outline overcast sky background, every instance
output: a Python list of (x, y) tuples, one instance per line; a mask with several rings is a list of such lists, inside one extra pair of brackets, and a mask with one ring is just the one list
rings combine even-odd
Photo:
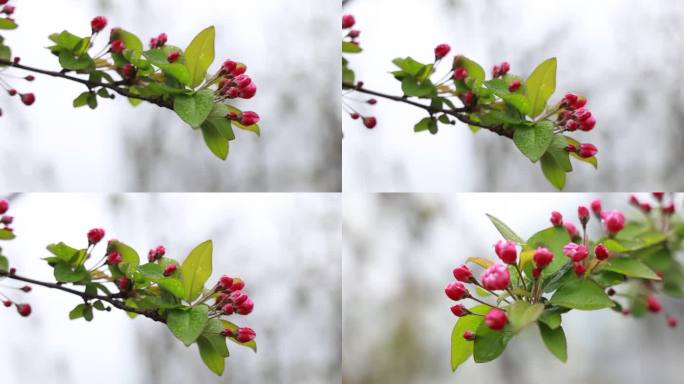
[[(568, 90), (584, 95), (589, 99), (588, 107), (599, 121), (594, 132), (574, 134), (580, 141), (595, 143), (599, 149), (599, 171), (579, 162), (568, 178), (567, 191), (681, 190), (684, 186), (684, 154), (684, 115), (681, 109), (684, 99), (680, 84), (684, 69), (684, 2), (663, 0), (548, 1), (540, 0), (505, 1), (501, 0), (351, 0), (344, 12), (356, 15), (363, 53), (348, 56), (359, 80), (364, 80), (367, 88), (401, 95), (400, 84), (388, 73), (393, 70), (392, 58), (409, 56), (426, 63), (433, 59), (433, 48), (440, 43), (451, 44), (452, 54), (462, 53), (481, 63), (489, 72), (492, 66), (505, 60), (510, 62), (513, 73), (527, 76), (540, 63), (550, 57), (558, 57), (557, 92), (551, 101), (556, 101)], [(343, 116), (344, 189), (350, 191), (503, 191), (552, 191), (553, 187), (545, 180), (538, 164), (531, 164), (509, 141), (485, 131), (473, 135), (466, 126), (442, 127), (438, 135), (412, 132), (414, 124), (424, 117), (425, 111), (400, 103), (380, 99), (375, 107), (361, 109), (378, 117), (378, 127), (368, 131), (358, 122)]]
[[(213, 273), (209, 281), (214, 282), (223, 274), (238, 276), (246, 281), (246, 291), (255, 302), (255, 310), (248, 316), (233, 316), (232, 321), (257, 331), (258, 354), (229, 342), (230, 354), (224, 376), (219, 379), (204, 366), (194, 345), (186, 349), (162, 324), (142, 318), (130, 319), (121, 311), (97, 312), (92, 322), (68, 319), (68, 312), (81, 301), (75, 296), (39, 287), (25, 296), (4, 287), (21, 285), (5, 280), (0, 283), (0, 291), (33, 305), (33, 315), (21, 318), (14, 309), (0, 308), (0, 369), (3, 383), (138, 384), (171, 383), (339, 383), (341, 340), (341, 277), (340, 266), (341, 236), (340, 197), (333, 195), (306, 195), (272, 194), (114, 195), (30, 194), (12, 201), (10, 213), (15, 216), (16, 240), (0, 243), (18, 273), (46, 281), (54, 281), (52, 270), (41, 258), (47, 256), (46, 244), (62, 241), (73, 246), (86, 247), (85, 233), (92, 227), (104, 227), (108, 238), (116, 238), (129, 244), (144, 258), (148, 249), (163, 243), (169, 256), (181, 260), (198, 244), (208, 239), (214, 240)], [(95, 254), (99, 255), (105, 248), (98, 246)]]
[[(85, 90), (82, 85), (39, 75), (33, 84), (18, 80), (11, 82), (19, 91), (36, 93), (37, 102), (29, 108), (6, 95), (0, 96), (0, 107), (5, 111), (0, 121), (0, 189), (18, 191), (336, 191), (341, 189), (341, 150), (339, 92), (333, 85), (339, 83), (339, 3), (330, 1), (302, 0), (295, 2), (276, 0), (247, 1), (115, 0), (57, 0), (53, 1), (14, 1), (19, 29), (3, 33), (7, 43), (26, 65), (48, 69), (59, 69), (57, 58), (44, 48), (49, 44), (48, 35), (66, 29), (80, 35), (89, 35), (91, 18), (102, 13), (109, 19), (109, 27), (119, 26), (134, 32), (147, 44), (149, 38), (166, 31), (170, 44), (186, 47), (195, 35), (210, 24), (217, 27), (216, 60), (210, 70), (214, 71), (227, 58), (248, 64), (248, 72), (259, 88), (255, 98), (237, 103), (243, 109), (257, 111), (261, 117), (262, 138), (247, 132), (236, 132), (237, 140), (231, 143), (229, 161), (223, 162), (213, 156), (206, 147), (200, 133), (186, 125), (171, 111), (146, 104), (133, 109), (125, 99), (101, 100), (98, 110), (72, 109), (72, 100)], [(96, 50), (104, 41), (106, 34), (98, 39)]]

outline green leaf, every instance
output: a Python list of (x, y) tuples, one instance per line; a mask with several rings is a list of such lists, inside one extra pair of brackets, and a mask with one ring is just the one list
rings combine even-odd
[[(11, 48), (7, 46), (0, 43), (0, 59), (7, 61), (10, 61), (12, 57), (12, 53)], [(7, 65), (1, 64), (0, 63), (0, 67), (6, 66)]]
[(514, 333), (517, 333), (525, 327), (538, 319), (544, 310), (544, 304), (533, 304), (523, 301), (516, 301), (508, 307), (508, 317)]
[(72, 266), (65, 262), (60, 262), (55, 265), (54, 270), (54, 276), (57, 281), (62, 282), (68, 282), (70, 283), (79, 282), (87, 278), (89, 275), (86, 269), (82, 265), (74, 269), (73, 270)]
[(436, 133), (437, 131), (437, 124), (435, 120), (431, 117), (426, 117), (417, 123), (414, 127), (414, 132), (417, 132), (428, 131), (432, 133)]
[(537, 162), (548, 149), (553, 137), (553, 123), (549, 121), (541, 121), (532, 126), (521, 125), (515, 126), (514, 135), (514, 141), (519, 150), (533, 162)]
[(603, 288), (591, 280), (583, 279), (577, 279), (569, 282), (560, 287), (551, 298), (549, 303), (563, 307), (584, 310), (595, 310), (612, 307), (614, 304), (605, 292)]
[(203, 126), (206, 125), (212, 126), (220, 135), (224, 139), (230, 141), (235, 140), (235, 135), (231, 125), (231, 121), (224, 117), (210, 117), (203, 123)]
[(358, 53), (362, 52), (362, 48), (357, 44), (356, 44), (349, 42), (343, 41), (342, 44), (342, 52), (345, 53)]
[(0, 229), (0, 240), (11, 240), (15, 238), (15, 236), (13, 232), (6, 229)]
[(0, 271), (8, 271), (9, 267), (9, 261), (6, 256), (0, 255)]
[(169, 63), (167, 59), (168, 55), (165, 50), (159, 49), (155, 49), (143, 52), (143, 56), (149, 60), (154, 65), (161, 69), (166, 74), (174, 78), (184, 85), (190, 85), (192, 81), (191, 75), (186, 66), (180, 63)]
[(117, 240), (114, 240), (109, 243), (107, 248), (108, 252), (114, 251), (118, 251), (122, 257), (122, 261), (119, 267), (123, 273), (132, 273), (136, 269), (139, 264), (140, 260), (139, 256), (135, 250), (129, 246)]
[(546, 179), (555, 187), (559, 190), (561, 190), (564, 188), (566, 180), (566, 171), (564, 170), (562, 165), (558, 163), (552, 155), (545, 153), (541, 158), (541, 162), (540, 162), (542, 171)]
[(157, 284), (163, 289), (167, 291), (177, 298), (181, 298), (185, 297), (185, 293), (183, 283), (179, 279), (170, 277), (168, 278), (163, 278), (156, 281)]
[(185, 51), (185, 64), (190, 74), (191, 81), (190, 86), (194, 88), (201, 84), (204, 80), (209, 66), (213, 63), (215, 53), (214, 49), (215, 33), (215, 26), (210, 26), (199, 33), (192, 41)]
[[(220, 376), (223, 374), (225, 367), (225, 357), (221, 355), (219, 351), (216, 349), (215, 345), (204, 336), (200, 336), (197, 340), (197, 344), (199, 351), (202, 360), (209, 369), (216, 374)], [(225, 344), (225, 338), (224, 341)]]
[(84, 312), (87, 306), (84, 304), (79, 304), (73, 309), (69, 312), (69, 319), (72, 320), (77, 319), (84, 316)]
[(614, 257), (610, 259), (603, 265), (602, 270), (611, 271), (616, 272), (631, 277), (656, 280), (660, 280), (660, 277), (656, 273), (643, 263), (635, 259), (626, 257)]
[(168, 311), (167, 324), (168, 327), (175, 336), (187, 346), (188, 346), (195, 342), (202, 333), (208, 321), (208, 306), (202, 304), (186, 310), (187, 309), (173, 309)]
[(505, 239), (513, 241), (519, 244), (523, 244), (526, 242), (518, 235), (503, 222), (499, 219), (492, 215), (487, 214), (487, 216), (497, 229), (500, 233)]
[(229, 152), (229, 142), (214, 125), (207, 120), (202, 124), (201, 129), (202, 133), (205, 143), (212, 153), (216, 156), (222, 160), (226, 160), (228, 156)]
[(501, 355), (505, 349), (508, 343), (513, 336), (512, 328), (510, 324), (503, 329), (498, 331), (490, 329), (484, 322), (481, 322), (477, 329), (474, 344), (473, 355), (475, 363), (484, 363), (495, 359)]
[(208, 90), (203, 90), (191, 95), (185, 95), (181, 94), (176, 96), (174, 102), (174, 110), (182, 120), (194, 128), (200, 127), (207, 118), (211, 112), (214, 104), (213, 100), (214, 96), (212, 91)]
[(422, 97), (433, 95), (436, 91), (435, 86), (428, 80), (420, 82), (415, 78), (410, 76), (406, 77), (402, 80), (402, 90), (405, 96)]
[(545, 278), (559, 270), (562, 266), (566, 264), (569, 258), (562, 253), (563, 247), (571, 241), (570, 237), (564, 227), (550, 227), (536, 233), (528, 239), (527, 243), (528, 247), (534, 250), (539, 247), (543, 247), (547, 248), (553, 253), (554, 257), (552, 261), (542, 272), (542, 278)]
[(58, 47), (72, 52), (76, 50), (77, 47), (81, 44), (82, 38), (71, 33), (65, 30), (58, 34), (50, 34), (49, 39), (56, 43)]
[[(141, 40), (134, 34), (130, 32), (124, 30), (120, 30), (115, 33), (115, 38), (121, 39), (124, 43), (126, 50), (124, 52), (124, 56), (128, 56), (128, 61), (133, 64), (137, 65), (142, 53), (143, 49), (143, 44)], [(130, 53), (126, 54), (126, 51), (130, 51)]]
[[(453, 372), (473, 354), (473, 341), (468, 341), (463, 338), (463, 333), (468, 330), (475, 333), (483, 319), (483, 316), (473, 315), (465, 315), (467, 316), (460, 317), (453, 328), (451, 336), (451, 367)], [(484, 305), (480, 305), (469, 309), (472, 313), (483, 314), (488, 313), (489, 307)]]
[(515, 108), (519, 112), (524, 115), (528, 114), (530, 110), (530, 105), (528, 99), (524, 95), (516, 94), (509, 95), (504, 95), (500, 98), (507, 104)]
[(9, 18), (4, 18), (0, 19), (0, 29), (5, 30), (12, 30), (17, 28), (18, 26), (15, 22), (15, 21)]
[(72, 52), (64, 50), (60, 52), (59, 57), (59, 61), (61, 66), (66, 69), (79, 71), (86, 70), (90, 68), (94, 68), (95, 64), (92, 58), (87, 55), (80, 56), (75, 56)]
[(528, 78), (526, 82), (526, 93), (531, 106), (531, 111), (529, 116), (535, 117), (542, 113), (546, 107), (548, 99), (552, 96), (555, 91), (556, 85), (556, 76), (557, 62), (556, 58), (551, 58), (539, 65)]
[(544, 311), (541, 315), (538, 320), (540, 323), (544, 323), (547, 327), (553, 330), (559, 327), (561, 323), (561, 313), (555, 308), (551, 308), (553, 309), (548, 309)]
[(199, 296), (203, 289), (204, 284), (212, 273), (212, 258), (213, 244), (211, 240), (208, 240), (195, 247), (185, 259), (182, 265), (183, 282), (185, 290), (186, 300), (191, 302)]
[(397, 58), (392, 61), (397, 66), (404, 72), (408, 75), (412, 77), (417, 77), (421, 74), (427, 73), (426, 68), (428, 66), (417, 61), (410, 57), (405, 58)]
[(229, 357), (229, 352), (226, 343), (226, 337), (221, 334), (225, 328), (222, 321), (218, 319), (214, 318), (209, 320), (203, 332), (202, 336), (206, 338), (223, 357)]
[(559, 135), (554, 135), (547, 151), (547, 152), (562, 169), (566, 172), (570, 172), (573, 170), (572, 165), (570, 161), (570, 157), (569, 152), (564, 149), (567, 147), (567, 141), (563, 136)]
[(539, 321), (538, 326), (544, 343), (551, 353), (561, 361), (563, 362), (567, 362), (567, 344), (565, 335), (562, 327), (559, 326), (554, 329)]
[(486, 76), (485, 71), (478, 63), (466, 57), (462, 57), (463, 65), (468, 73), (468, 77), (472, 78), (480, 82), (483, 82)]

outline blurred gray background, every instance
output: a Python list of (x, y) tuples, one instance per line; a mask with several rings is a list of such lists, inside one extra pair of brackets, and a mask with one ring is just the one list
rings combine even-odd
[[(212, 24), (217, 26), (216, 59), (212, 72), (227, 58), (244, 62), (258, 87), (256, 98), (236, 104), (241, 108), (257, 111), (261, 116), (262, 138), (245, 131), (236, 132), (237, 141), (231, 142), (229, 161), (223, 162), (214, 157), (205, 146), (200, 133), (189, 128), (171, 111), (146, 104), (133, 109), (125, 99), (101, 100), (98, 110), (72, 109), (72, 100), (86, 89), (74, 83), (38, 75), (34, 84), (14, 79), (11, 83), (22, 92), (34, 91), (38, 100), (30, 109), (3, 93), (0, 100), (4, 115), (0, 120), (0, 189), (19, 191), (339, 191), (341, 187), (341, 148), (339, 100), (339, 35), (339, 3), (333, 1), (301, 0), (297, 1), (267, 0), (254, 1), (176, 0), (57, 0), (53, 1), (16, 1), (16, 18), (21, 28), (4, 33), (7, 42), (27, 66), (59, 70), (57, 59), (44, 49), (49, 43), (48, 34), (66, 29), (81, 35), (89, 34), (91, 17), (102, 14), (109, 18), (109, 27), (120, 26), (139, 35), (146, 45), (150, 38), (166, 31), (170, 44), (185, 47), (199, 31)], [(97, 50), (104, 41), (104, 35), (98, 39)]]
[[(513, 73), (526, 76), (543, 60), (556, 55), (559, 61), (556, 101), (568, 90), (584, 95), (590, 100), (588, 106), (599, 122), (594, 132), (574, 134), (579, 140), (596, 144), (600, 151), (598, 172), (585, 164), (576, 164), (566, 186), (567, 191), (681, 190), (684, 186), (684, 131), (684, 96), (680, 81), (684, 73), (684, 2), (664, 0), (549, 1), (539, 0), (422, 0), (350, 0), (344, 11), (356, 15), (363, 53), (349, 56), (352, 66), (369, 89), (401, 94), (400, 85), (388, 72), (393, 70), (392, 58), (410, 56), (425, 62), (432, 60), (434, 47), (440, 43), (450, 43), (453, 53), (462, 53), (478, 61), (489, 71), (494, 64), (509, 60)], [(413, 133), (413, 125), (425, 116), (423, 111), (404, 104), (381, 100), (375, 107), (362, 109), (379, 117), (379, 124), (374, 130), (367, 130), (358, 122), (343, 116), (344, 189), (351, 191), (550, 191), (554, 188), (545, 180), (539, 168), (520, 154), (512, 143), (488, 132), (473, 135), (466, 126), (442, 127), (438, 135)], [(448, 66), (442, 65), (440, 74), (445, 73)]]
[[(213, 273), (209, 281), (216, 281), (223, 273), (241, 277), (246, 281), (246, 290), (255, 302), (254, 312), (248, 316), (234, 317), (230, 320), (257, 331), (258, 354), (229, 342), (230, 353), (224, 376), (219, 379), (203, 365), (195, 345), (186, 348), (162, 325), (143, 318), (130, 319), (122, 311), (98, 312), (92, 322), (68, 319), (68, 312), (80, 301), (78, 297), (41, 287), (24, 296), (2, 287), (2, 292), (31, 303), (35, 312), (28, 318), (21, 318), (14, 309), (0, 308), (0, 369), (3, 383), (137, 384), (172, 383), (336, 383), (340, 381), (341, 351), (341, 273), (340, 269), (341, 233), (340, 197), (335, 195), (242, 194), (148, 195), (137, 194), (119, 195), (30, 194), (14, 199), (10, 213), (15, 216), (16, 240), (0, 243), (19, 273), (46, 281), (54, 280), (51, 269), (40, 258), (47, 255), (46, 244), (63, 241), (74, 246), (86, 246), (85, 233), (92, 227), (104, 227), (108, 238), (116, 238), (131, 244), (143, 258), (151, 247), (164, 243), (169, 256), (182, 260), (194, 246), (208, 239), (214, 240)], [(0, 286), (18, 286), (22, 284), (3, 280)], [(95, 252), (104, 252), (104, 247), (98, 246)]]
[[(490, 363), (476, 364), (470, 360), (452, 374), (450, 364), (450, 336), (456, 319), (448, 308), (453, 304), (443, 293), (444, 285), (453, 280), (452, 269), (471, 256), (494, 257), (493, 244), (501, 237), (484, 213), (490, 213), (500, 218), (525, 239), (549, 225), (550, 211), (557, 210), (577, 225), (576, 212), (577, 204), (589, 204), (592, 199), (602, 197), (604, 209), (622, 209), (628, 217), (639, 216), (636, 211), (628, 207), (626, 194), (465, 194), (443, 195), (419, 194), (387, 194), (371, 195), (351, 194), (344, 197), (343, 304), (343, 384), (406, 383), (457, 383), (480, 384), (514, 383), (599, 384), (681, 383), (681, 359), (684, 342), (684, 328), (669, 329), (663, 315), (648, 315), (642, 319), (626, 318), (610, 310), (587, 312), (574, 310), (562, 318), (568, 342), (568, 363), (562, 364), (546, 350), (536, 328), (528, 329), (512, 340), (502, 357)], [(666, 313), (684, 316), (684, 301), (662, 297)], [(589, 225), (592, 231), (599, 230), (593, 217)], [(678, 196), (677, 210), (682, 207), (682, 198)]]

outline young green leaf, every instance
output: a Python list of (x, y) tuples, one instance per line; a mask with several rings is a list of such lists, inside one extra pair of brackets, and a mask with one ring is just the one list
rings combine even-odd
[(556, 308), (548, 309), (544, 311), (541, 315), (538, 320), (540, 323), (544, 323), (547, 327), (553, 330), (559, 327), (561, 323), (561, 314), (557, 307)]
[(521, 152), (530, 159), (533, 163), (538, 161), (548, 149), (553, 137), (553, 123), (549, 121), (541, 121), (532, 126), (520, 125), (516, 126), (514, 132), (514, 142)]
[(213, 244), (211, 240), (207, 240), (194, 248), (186, 258), (182, 265), (183, 282), (187, 301), (191, 302), (199, 296), (203, 289), (204, 284), (212, 273), (212, 260)]
[[(460, 317), (453, 328), (451, 336), (451, 367), (453, 372), (473, 354), (473, 341), (465, 340), (463, 337), (464, 332), (467, 331), (475, 332), (483, 320), (483, 316), (473, 315), (465, 315), (467, 316)], [(469, 309), (472, 312), (478, 314), (486, 314), (490, 307), (484, 305), (480, 305)]]
[(139, 256), (135, 250), (126, 244), (119, 241), (114, 240), (109, 243), (108, 247), (108, 251), (118, 251), (122, 257), (122, 261), (120, 265), (119, 264), (120, 268), (124, 273), (128, 272), (132, 272), (136, 269), (139, 264), (140, 260)]
[(185, 51), (185, 64), (190, 74), (191, 81), (190, 86), (194, 88), (201, 84), (204, 80), (209, 66), (213, 63), (215, 56), (215, 26), (210, 26), (199, 33), (192, 41)]
[(529, 116), (535, 117), (542, 113), (546, 107), (548, 100), (553, 94), (556, 88), (556, 79), (557, 61), (555, 57), (547, 60), (538, 66), (529, 77), (525, 83), (527, 95), (531, 106), (531, 111)]
[(546, 179), (555, 187), (559, 190), (561, 190), (564, 188), (566, 180), (566, 172), (563, 168), (555, 159), (551, 154), (545, 153), (541, 158), (541, 162), (540, 162), (542, 171)]
[(216, 125), (207, 120), (201, 125), (201, 130), (205, 143), (213, 154), (222, 160), (226, 160), (229, 153), (229, 144), (228, 139), (225, 138), (219, 130)]
[(558, 326), (557, 328), (553, 329), (547, 326), (545, 323), (539, 322), (538, 325), (544, 343), (550, 352), (562, 362), (567, 362), (567, 344), (565, 335), (562, 327)]
[(603, 270), (616, 272), (630, 277), (656, 280), (660, 280), (660, 277), (652, 270), (647, 266), (638, 260), (627, 257), (615, 257), (608, 260), (605, 265), (601, 268)]
[(349, 42), (343, 41), (342, 44), (342, 52), (345, 53), (358, 53), (362, 52), (362, 48), (357, 44), (356, 44)]
[(485, 70), (476, 62), (466, 57), (462, 57), (463, 65), (468, 73), (468, 77), (472, 78), (480, 82), (483, 82), (486, 76)]
[(208, 306), (203, 304), (187, 309), (173, 309), (168, 311), (167, 322), (167, 326), (174, 335), (187, 346), (196, 341), (203, 331), (208, 321)]
[(508, 307), (508, 317), (514, 333), (520, 332), (523, 328), (537, 320), (544, 310), (544, 304), (533, 304), (523, 301), (516, 301)]
[(5, 30), (12, 30), (17, 28), (18, 26), (15, 22), (15, 21), (9, 18), (4, 18), (0, 19), (0, 29)]
[(174, 102), (174, 110), (181, 119), (192, 127), (197, 128), (201, 126), (205, 121), (211, 112), (214, 105), (213, 92), (209, 90), (203, 90), (191, 95), (187, 95), (181, 94), (176, 96)]
[(505, 239), (513, 241), (519, 244), (523, 244), (526, 242), (502, 221), (494, 216), (487, 213), (487, 216), (497, 229), (500, 233)]
[(569, 152), (565, 149), (567, 146), (567, 140), (563, 136), (559, 135), (553, 135), (553, 138), (547, 152), (562, 169), (566, 172), (570, 172), (573, 170), (572, 165), (569, 158), (570, 157)]
[(615, 306), (613, 302), (604, 291), (602, 287), (590, 280), (584, 279), (580, 279), (570, 281), (559, 288), (550, 299), (549, 303), (563, 307), (582, 310), (596, 310)]
[(59, 282), (66, 282), (70, 283), (79, 282), (87, 278), (89, 275), (86, 269), (81, 266), (74, 268), (66, 262), (60, 262), (55, 265), (54, 270), (54, 275), (55, 279)]
[(0, 229), (0, 240), (10, 240), (15, 238), (15, 237), (14, 233), (6, 229)]
[[(200, 336), (197, 340), (197, 344), (200, 355), (202, 360), (209, 369), (220, 377), (223, 373), (225, 368), (225, 357), (217, 350), (215, 346), (208, 338), (204, 336)], [(224, 343), (225, 345), (225, 338)]]
[(508, 343), (513, 336), (512, 328), (510, 324), (503, 329), (498, 331), (490, 329), (484, 322), (481, 322), (477, 329), (473, 350), (473, 356), (476, 363), (484, 363), (495, 359), (501, 355), (505, 349)]

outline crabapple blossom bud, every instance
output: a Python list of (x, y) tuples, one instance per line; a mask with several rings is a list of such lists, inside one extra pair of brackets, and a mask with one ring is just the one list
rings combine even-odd
[(225, 275), (224, 275), (219, 279), (219, 283), (223, 289), (227, 290), (229, 289), (233, 286), (234, 280), (232, 277)]
[(256, 336), (256, 334), (254, 330), (248, 327), (242, 327), (237, 330), (237, 335), (236, 337), (239, 342), (245, 343), (253, 340)]
[(8, 15), (12, 15), (14, 13), (15, 9), (15, 7), (10, 5), (5, 5), (2, 9), (2, 13), (4, 13)]
[(448, 297), (453, 300), (457, 301), (470, 296), (469, 292), (463, 284), (458, 282), (450, 282), (445, 288), (445, 292)]
[(107, 23), (107, 19), (103, 16), (97, 16), (91, 20), (91, 28), (93, 33), (97, 33), (101, 31), (106, 27)]
[(20, 96), (21, 98), (22, 103), (26, 105), (26, 106), (30, 106), (35, 103), (36, 98), (34, 94), (32, 93), (26, 93), (28, 94), (23, 94)]
[(443, 58), (448, 55), (451, 49), (449, 45), (447, 44), (440, 44), (434, 49), (435, 59), (436, 60), (442, 59)]
[(594, 214), (599, 218), (602, 211), (602, 208), (601, 201), (598, 199), (591, 201), (591, 209)]
[(4, 302), (3, 300), (3, 305), (6, 307), (10, 307), (12, 305), (12, 301), (10, 300), (5, 300)]
[(241, 315), (246, 315), (250, 314), (253, 310), (254, 306), (254, 302), (249, 298), (247, 298), (242, 304), (238, 305), (237, 309), (237, 313)]
[(586, 271), (586, 268), (583, 263), (579, 262), (575, 262), (574, 265), (574, 272), (576, 273), (577, 277), (582, 277)]
[(233, 81), (238, 88), (241, 89), (245, 88), (252, 83), (252, 79), (247, 75), (246, 74), (242, 74), (237, 76), (233, 79)]
[(675, 207), (674, 202), (670, 202), (669, 204), (663, 205), (662, 210), (663, 213), (669, 215), (673, 214), (675, 210)]
[(245, 283), (242, 281), (236, 278), (233, 280), (233, 284), (231, 288), (233, 290), (241, 290), (245, 287)]
[(598, 243), (594, 249), (594, 252), (597, 259), (601, 261), (606, 260), (610, 255), (610, 253), (606, 246), (602, 243)]
[(560, 212), (554, 211), (551, 214), (550, 223), (555, 227), (559, 227), (563, 225), (562, 215)]
[(592, 116), (586, 120), (582, 122), (581, 121), (580, 128), (581, 130), (587, 132), (593, 130), (596, 124), (596, 119)]
[(451, 307), (451, 311), (455, 316), (460, 317), (469, 314), (470, 312), (464, 305), (460, 304), (457, 304)]
[(118, 265), (122, 260), (122, 254), (116, 251), (113, 251), (107, 255), (107, 257), (106, 261), (108, 265)]
[(7, 200), (1, 199), (0, 200), (0, 214), (3, 214), (7, 212), (9, 208), (9, 203)]
[(235, 290), (237, 291), (233, 291), (230, 295), (230, 299), (237, 305), (239, 305), (246, 301), (249, 298), (248, 295), (243, 292), (239, 290)]
[(240, 123), (245, 126), (251, 126), (259, 122), (260, 121), (260, 117), (259, 116), (256, 112), (251, 111), (247, 111), (242, 113), (242, 117), (241, 118)]
[(568, 106), (573, 105), (577, 102), (578, 98), (578, 96), (572, 93), (566, 93), (566, 94), (562, 100), (562, 103), (568, 105)]
[(113, 41), (112, 40), (110, 51), (116, 53), (122, 53), (126, 48), (125, 44), (122, 39), (117, 39)]
[(563, 254), (568, 257), (572, 259), (573, 262), (579, 262), (583, 260), (588, 256), (588, 252), (587, 248), (583, 245), (579, 245), (571, 242), (563, 247)]
[(472, 331), (468, 330), (466, 330), (463, 334), (463, 338), (466, 340), (471, 341), (475, 339), (475, 335)]
[(508, 89), (510, 92), (514, 92), (518, 90), (521, 86), (522, 84), (520, 80), (515, 80), (509, 85)]
[(9, 275), (12, 276), (16, 274), (16, 269), (15, 267), (11, 267), (9, 270)]
[(157, 38), (158, 45), (156, 46), (161, 47), (162, 47), (167, 43), (168, 39), (168, 38), (166, 33), (161, 33)]
[(657, 313), (661, 311), (662, 309), (662, 304), (659, 299), (655, 296), (654, 295), (650, 295), (646, 297), (646, 302), (648, 310), (653, 313)]
[(155, 251), (151, 249), (148, 253), (148, 261), (151, 263), (155, 262), (157, 260)]
[(24, 77), (25, 80), (30, 82), (35, 80), (35, 77), (32, 75), (28, 75)]
[(135, 67), (131, 64), (130, 63), (124, 65), (121, 70), (121, 73), (124, 78), (133, 78), (135, 75)]
[(675, 328), (678, 324), (678, 319), (677, 317), (673, 315), (670, 315), (666, 318), (668, 326), (672, 327), (670, 328)]
[(603, 226), (606, 231), (607, 232), (612, 235), (616, 234), (618, 232), (624, 228), (625, 217), (623, 213), (616, 210), (614, 211), (605, 212), (603, 218)]
[(236, 334), (236, 332), (235, 332), (229, 328), (225, 328), (221, 333), (222, 336), (230, 337), (234, 337)]
[(589, 158), (594, 156), (598, 153), (598, 149), (592, 144), (588, 143), (583, 143), (585, 144), (581, 144), (578, 153), (582, 158)]
[(492, 308), (485, 317), (485, 323), (490, 329), (495, 330), (499, 330), (503, 329), (506, 325), (508, 320), (505, 312), (501, 310), (496, 308)]
[(652, 194), (658, 201), (662, 201), (662, 200), (664, 196), (664, 192), (652, 192)]
[(541, 275), (542, 269), (538, 267), (534, 267), (532, 271), (533, 278), (535, 279), (539, 279), (540, 275)]
[(4, 5), (4, 4), (8, 3), (9, 0), (0, 0), (0, 5)]
[(367, 102), (369, 105), (373, 105), (377, 104), (377, 99), (373, 98), (371, 98), (367, 100)]
[(484, 271), (481, 277), (483, 287), (489, 290), (503, 290), (507, 288), (510, 282), (510, 274), (506, 265), (500, 263), (496, 263)]
[(0, 218), (0, 223), (6, 225), (6, 226), (12, 224), (14, 218), (13, 216), (5, 215)]
[(234, 309), (232, 304), (226, 304), (221, 308), (223, 313), (226, 315), (230, 315), (234, 313)]
[(625, 307), (622, 311), (622, 313), (624, 316), (628, 316), (631, 312), (630, 309), (626, 308)]
[(126, 276), (122, 276), (118, 279), (117, 280), (117, 285), (121, 291), (126, 290), (127, 290), (129, 286), (130, 281), (128, 277)]
[(584, 108), (580, 108), (574, 112), (574, 114), (580, 122), (586, 121), (588, 119), (592, 116), (591, 113), (591, 112)]
[(510, 70), (510, 64), (507, 62), (502, 62), (500, 65), (501, 71), (501, 75), (503, 75), (507, 74)]
[(575, 120), (568, 120), (565, 124), (566, 129), (569, 131), (573, 132), (577, 130), (579, 128), (580, 124)]
[(473, 277), (472, 271), (470, 269), (466, 264), (463, 264), (453, 270), (453, 274), (455, 278), (459, 281), (468, 283), (469, 282), (470, 282)]
[(255, 84), (254, 83), (250, 83), (250, 84), (243, 88), (239, 90), (239, 97), (240, 97), (244, 99), (250, 99), (255, 96), (257, 92), (257, 88)]
[(32, 292), (31, 291), (32, 289), (33, 288), (27, 285), (26, 285), (22, 287), (21, 286), (20, 290), (26, 293)]
[(578, 217), (583, 226), (586, 225), (589, 220), (590, 216), (590, 214), (588, 208), (584, 206), (579, 206), (578, 209)]
[(500, 240), (494, 245), (496, 255), (505, 263), (508, 264), (515, 264), (517, 259), (517, 254), (516, 243), (512, 241), (508, 240)]
[(466, 106), (470, 106), (473, 104), (474, 98), (474, 94), (473, 92), (469, 90), (463, 94), (463, 99), (462, 97), (463, 102)]
[(27, 317), (31, 314), (32, 310), (31, 306), (28, 304), (18, 304), (16, 305), (17, 311), (22, 317)]
[(89, 244), (96, 244), (100, 242), (105, 235), (105, 233), (104, 229), (100, 228), (94, 228), (87, 232), (87, 238), (89, 242)]
[(468, 76), (468, 72), (466, 68), (464, 67), (459, 67), (454, 70), (453, 78), (457, 80), (461, 80), (461, 81), (465, 80)]
[(574, 239), (579, 237), (579, 234), (575, 226), (570, 222), (565, 222), (564, 225), (565, 228), (571, 238)]
[(10, 89), (9, 88), (8, 93), (10, 96), (14, 96), (18, 93), (16, 89)]
[(177, 264), (173, 263), (171, 264), (169, 264), (164, 268), (163, 275), (167, 277), (172, 275), (172, 274), (176, 272), (177, 268)]
[(377, 124), (377, 120), (375, 117), (371, 116), (367, 117), (364, 117), (363, 119), (363, 123), (366, 128), (371, 129), (375, 128)]
[(649, 203), (645, 202), (644, 202), (640, 204), (640, 209), (646, 213), (650, 213), (652, 209), (651, 205)]
[(541, 269), (545, 268), (547, 266), (552, 262), (553, 258), (553, 253), (546, 248), (542, 247), (538, 247), (535, 251), (533, 255), (533, 260), (537, 267)]
[(174, 51), (170, 53), (169, 53), (167, 57), (167, 61), (170, 63), (174, 63), (175, 62), (179, 59), (181, 54), (180, 53), (179, 51)]
[(342, 27), (343, 29), (347, 29), (353, 27), (355, 24), (355, 19), (353, 15), (351, 15), (347, 14), (342, 17)]
[(587, 102), (586, 98), (579, 96), (576, 102), (572, 105), (571, 109), (576, 110), (585, 106)]
[(494, 65), (492, 71), (492, 77), (494, 78), (498, 78), (501, 74), (501, 69), (499, 65)]
[(350, 117), (354, 120), (358, 120), (360, 118), (360, 114), (356, 112), (354, 112), (350, 114)]
[(17, 56), (13, 58), (13, 63), (15, 64), (19, 64), (21, 60), (21, 57)]
[(634, 195), (630, 195), (629, 200), (629, 202), (631, 205), (640, 206), (640, 202), (636, 196)]
[(358, 30), (351, 30), (347, 35), (353, 39), (355, 39), (359, 37), (361, 32)]

